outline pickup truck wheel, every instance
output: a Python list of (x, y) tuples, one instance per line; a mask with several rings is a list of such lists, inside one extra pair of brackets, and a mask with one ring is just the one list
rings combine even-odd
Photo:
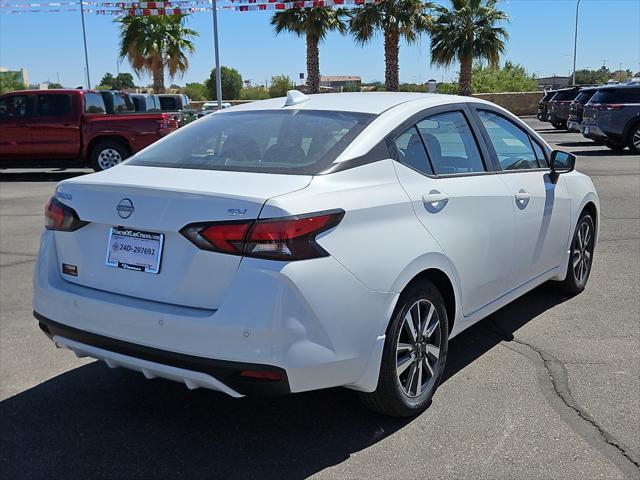
[(124, 161), (130, 154), (127, 148), (120, 143), (113, 141), (104, 141), (95, 145), (91, 151), (90, 156), (92, 166), (95, 171), (102, 171), (112, 167)]
[(629, 148), (632, 153), (636, 154), (640, 153), (640, 123), (634, 127), (630, 130), (628, 144)]

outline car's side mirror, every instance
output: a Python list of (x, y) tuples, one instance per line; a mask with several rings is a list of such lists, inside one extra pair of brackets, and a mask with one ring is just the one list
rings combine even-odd
[(555, 174), (567, 173), (573, 171), (575, 167), (576, 156), (570, 153), (557, 150), (553, 150), (551, 154), (550, 163), (550, 167), (551, 171)]

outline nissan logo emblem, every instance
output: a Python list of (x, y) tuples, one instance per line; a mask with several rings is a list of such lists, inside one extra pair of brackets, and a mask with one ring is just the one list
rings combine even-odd
[(130, 217), (133, 213), (135, 209), (132, 202), (129, 198), (123, 198), (118, 204), (116, 208), (117, 213), (122, 219), (126, 219)]

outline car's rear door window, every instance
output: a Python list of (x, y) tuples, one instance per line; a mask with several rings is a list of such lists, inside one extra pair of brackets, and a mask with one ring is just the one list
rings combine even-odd
[(27, 116), (28, 110), (28, 97), (25, 95), (15, 95), (0, 100), (0, 119), (5, 120), (16, 118), (23, 118)]
[(479, 117), (486, 131), (501, 166), (502, 170), (509, 170), (532, 169), (539, 168), (538, 159), (533, 147), (532, 142), (528, 134), (515, 124), (502, 116), (486, 110), (478, 110)]
[(299, 110), (257, 110), (241, 112), (223, 112), (212, 114), (200, 121), (179, 130), (162, 141), (149, 147), (131, 159), (128, 164), (135, 165), (216, 170), (245, 171), (296, 174), (316, 174), (335, 160), (344, 149), (368, 124), (376, 115), (350, 112)]
[(65, 117), (71, 112), (71, 96), (68, 94), (43, 94), (41, 95), (37, 95), (36, 100), (36, 106), (34, 114), (35, 117)]
[(439, 175), (476, 173), (485, 171), (485, 167), (471, 128), (464, 114), (460, 111), (452, 111), (431, 116), (421, 121), (417, 125), (435, 173)]

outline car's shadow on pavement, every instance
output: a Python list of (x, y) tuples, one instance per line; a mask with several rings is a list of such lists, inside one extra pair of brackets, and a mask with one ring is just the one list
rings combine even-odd
[[(245, 478), (303, 478), (344, 461), (351, 455), (378, 442), (407, 425), (412, 420), (388, 418), (367, 411), (359, 402), (355, 393), (345, 389), (335, 389), (283, 397), (233, 399), (205, 390), (188, 391), (183, 385), (161, 380), (147, 381), (139, 374), (123, 370), (110, 370), (102, 363), (94, 362), (55, 377), (0, 403), (2, 478)], [(451, 341), (448, 366), (443, 381), (447, 381), (485, 353), (542, 312), (563, 301), (563, 297), (538, 289), (493, 315), (490, 323), (481, 322)], [(436, 402), (447, 400), (436, 396)]]
[(90, 173), (92, 173), (92, 170), (87, 170), (83, 171), (73, 170), (71, 171), (62, 169), (58, 170), (36, 171), (15, 171), (3, 169), (0, 172), (0, 183), (5, 182), (58, 182), (67, 179), (72, 178)]

